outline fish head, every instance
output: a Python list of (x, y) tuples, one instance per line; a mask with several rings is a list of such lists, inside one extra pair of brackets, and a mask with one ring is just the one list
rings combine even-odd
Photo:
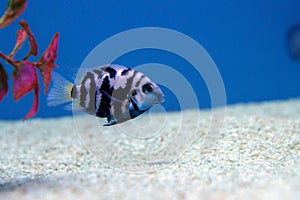
[(153, 106), (155, 104), (159, 104), (163, 102), (164, 102), (164, 95), (160, 88), (159, 88), (157, 84), (156, 84), (148, 78), (144, 78), (142, 82), (140, 83), (138, 87), (134, 88), (131, 92), (130, 99), (131, 97), (131, 101), (133, 101), (137, 108), (142, 111), (142, 110), (146, 110)]

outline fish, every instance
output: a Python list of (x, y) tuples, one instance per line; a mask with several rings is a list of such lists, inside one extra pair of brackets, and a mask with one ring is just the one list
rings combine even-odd
[(152, 81), (149, 77), (138, 71), (124, 66), (113, 64), (108, 64), (91, 68), (80, 74), (78, 83), (72, 83), (57, 73), (53, 73), (53, 85), (47, 97), (48, 106), (55, 106), (66, 103), (70, 103), (65, 108), (75, 111), (82, 112), (93, 115), (99, 118), (106, 118), (107, 122), (102, 126), (109, 126), (122, 123), (135, 118), (148, 110), (155, 105), (164, 102), (164, 94), (157, 84)]

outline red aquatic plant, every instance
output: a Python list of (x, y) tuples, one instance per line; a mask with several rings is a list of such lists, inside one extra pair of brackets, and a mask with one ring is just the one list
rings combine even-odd
[[(23, 97), (26, 94), (33, 90), (34, 92), (34, 101), (31, 109), (23, 119), (24, 120), (33, 117), (36, 113), (38, 109), (39, 88), (40, 88), (38, 79), (37, 68), (41, 73), (45, 87), (45, 94), (47, 94), (49, 85), (51, 78), (51, 70), (57, 66), (54, 63), (56, 59), (57, 55), (58, 39), (58, 33), (55, 34), (51, 42), (38, 61), (32, 62), (28, 60), (30, 56), (38, 56), (38, 47), (35, 38), (26, 22), (22, 20), (20, 23), (21, 29), (17, 31), (17, 38), (16, 43), (12, 51), (8, 56), (0, 52), (0, 57), (6, 61), (10, 65), (14, 67), (12, 76), (13, 84), (13, 91), (12, 89), (14, 100), (16, 101)], [(6, 26), (14, 20), (17, 16), (21, 14), (24, 9), (26, 4), (26, 0), (10, 0), (8, 3), (7, 10), (4, 15), (0, 20), (0, 28)], [(8, 77), (1, 63), (0, 64), (0, 102), (6, 96), (8, 89)], [(27, 38), (29, 39), (30, 48), (28, 52), (25, 57), (21, 60), (15, 60), (14, 57), (15, 55)]]
[(8, 2), (6, 10), (4, 14), (0, 19), (0, 28), (2, 28), (8, 25), (18, 17), (23, 12), (25, 8), (27, 3), (26, 0), (8, 0)]

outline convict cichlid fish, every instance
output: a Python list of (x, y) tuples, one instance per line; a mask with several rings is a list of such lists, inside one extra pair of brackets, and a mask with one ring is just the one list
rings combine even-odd
[(73, 105), (68, 107), (76, 111), (81, 111), (95, 116), (101, 118), (106, 118), (108, 122), (103, 125), (108, 126), (121, 123), (131, 119), (135, 118), (151, 108), (153, 105), (162, 103), (164, 100), (164, 95), (159, 86), (142, 73), (124, 66), (108, 64), (88, 70), (82, 74), (82, 77), (78, 83), (73, 84), (56, 73), (53, 74), (53, 86), (51, 89), (47, 98), (49, 106), (54, 106), (72, 101)]

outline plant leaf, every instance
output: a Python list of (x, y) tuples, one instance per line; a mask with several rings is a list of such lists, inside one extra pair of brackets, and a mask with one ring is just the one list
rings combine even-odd
[(8, 90), (7, 75), (1, 63), (0, 64), (0, 103), (2, 100), (6, 95)]
[(47, 62), (43, 67), (42, 74), (44, 85), (44, 93), (47, 94), (52, 75), (52, 69), (57, 67), (58, 66), (50, 62)]
[(37, 112), (38, 108), (39, 92), (39, 85), (37, 77), (37, 74), (33, 64), (26, 60), (21, 61), (23, 62), (18, 63), (17, 67), (15, 67), (12, 78), (13, 80), (13, 90), (14, 100), (16, 101), (18, 100), (33, 89), (34, 89), (34, 99), (33, 104), (31, 109), (23, 119), (23, 121), (34, 116)]
[(30, 29), (26, 21), (22, 20), (19, 23), (23, 30), (25, 31), (29, 38), (30, 46), (30, 50), (27, 54), (23, 59), (24, 60), (25, 60), (31, 55), (37, 56), (38, 52), (38, 48), (34, 35), (32, 34)]
[(52, 71), (53, 68), (57, 67), (54, 63), (56, 59), (57, 55), (58, 41), (58, 37), (59, 37), (58, 33), (56, 33), (53, 38), (47, 49), (45, 51), (41, 57), (38, 63), (42, 63), (41, 64), (39, 67), (40, 70), (42, 75), (45, 88), (44, 93), (47, 94), (48, 92), (48, 88), (50, 83)]
[(10, 54), (9, 57), (12, 58), (13, 58), (16, 53), (24, 42), (27, 37), (27, 33), (26, 31), (22, 29), (23, 30), (18, 30), (17, 35), (17, 40), (15, 46), (13, 50)]
[(38, 81), (36, 85), (35, 83), (34, 90), (34, 99), (33, 104), (31, 109), (23, 119), (23, 121), (34, 116), (37, 113), (38, 109), (39, 93), (39, 86)]
[(0, 28), (2, 28), (8, 25), (16, 19), (22, 13), (26, 6), (26, 0), (9, 0), (7, 6), (6, 10), (3, 16), (1, 17), (0, 22)]
[(31, 90), (38, 84), (37, 79), (37, 74), (33, 64), (27, 61), (27, 60), (23, 60), (25, 61), (20, 62), (17, 67), (15, 67), (12, 78), (13, 82), (13, 92), (14, 100), (17, 101)]

